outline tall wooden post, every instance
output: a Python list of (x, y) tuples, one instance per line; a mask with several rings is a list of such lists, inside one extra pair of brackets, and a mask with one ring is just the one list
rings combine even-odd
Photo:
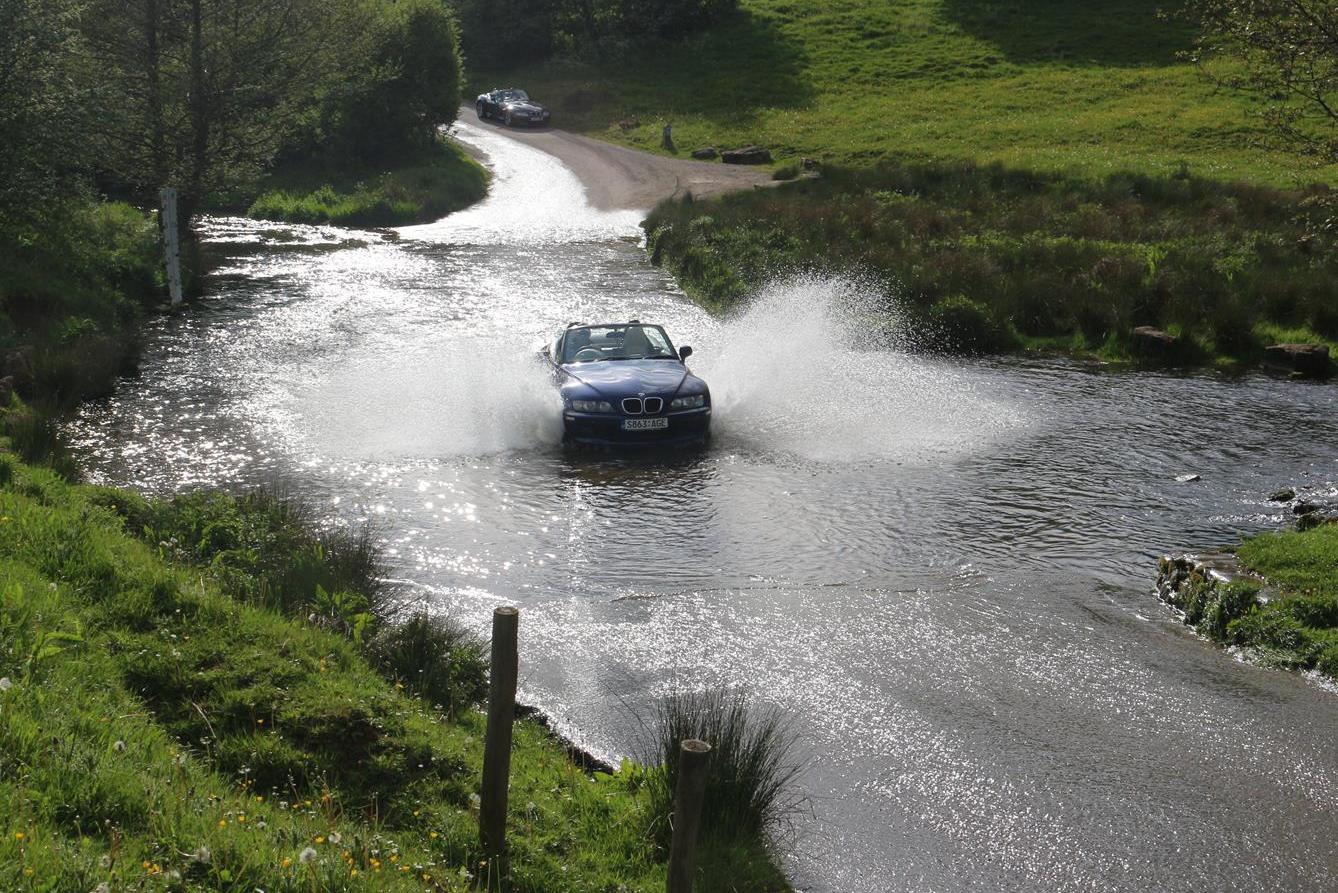
[(672, 820), (673, 830), (668, 869), (667, 893), (691, 893), (695, 868), (697, 840), (705, 791), (706, 773), (711, 746), (703, 741), (691, 739), (681, 741)]
[(172, 307), (180, 305), (183, 299), (180, 260), (180, 233), (178, 225), (178, 194), (176, 188), (166, 187), (160, 190), (161, 208), (161, 221), (164, 241), (166, 270)]
[(480, 808), (480, 834), (485, 856), (490, 860), (489, 875), (499, 876), (503, 867), (499, 861), (505, 856), (506, 846), (505, 838), (512, 735), (518, 674), (518, 608), (508, 606), (496, 608), (493, 615), (489, 699)]

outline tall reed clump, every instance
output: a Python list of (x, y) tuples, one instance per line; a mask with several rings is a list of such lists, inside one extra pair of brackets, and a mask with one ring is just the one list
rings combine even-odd
[(358, 615), (367, 615), (363, 622), (389, 615), (393, 609), (384, 579), (384, 564), (370, 528), (322, 528), (312, 507), (300, 499), (263, 489), (238, 496), (220, 492), (193, 492), (150, 505), (144, 518), (146, 538), (182, 561), (209, 566), (233, 595), (289, 614), (312, 612), (329, 616), (336, 625), (355, 626)]
[(795, 783), (800, 770), (796, 752), (797, 737), (784, 714), (778, 708), (750, 705), (742, 691), (716, 688), (692, 692), (674, 692), (658, 704), (650, 741), (640, 759), (653, 769), (649, 772), (650, 811), (657, 843), (667, 847), (672, 833), (671, 816), (678, 777), (677, 764), (682, 740), (699, 739), (711, 745), (700, 834), (708, 847), (733, 841), (766, 840), (785, 829), (804, 803)]
[(482, 701), (487, 692), (488, 676), (488, 660), (485, 643), (479, 636), (450, 618), (419, 611), (401, 622), (386, 625), (368, 642), (367, 653), (369, 660), (385, 676), (403, 684), (412, 692), (441, 708), (453, 719), (462, 710)]

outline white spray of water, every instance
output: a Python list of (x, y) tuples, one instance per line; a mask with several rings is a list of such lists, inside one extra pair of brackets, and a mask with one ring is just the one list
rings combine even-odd
[(322, 455), (342, 459), (433, 458), (448, 456), (477, 456), (556, 445), (561, 439), (560, 402), (533, 355), (517, 345), (501, 345), (475, 354), (457, 350), (363, 358), (347, 363), (295, 400), (297, 406), (343, 407), (341, 413), (297, 420), (309, 445)]
[(1021, 408), (990, 393), (986, 376), (953, 362), (912, 355), (898, 349), (904, 329), (896, 313), (881, 305), (882, 297), (858, 281), (802, 278), (771, 284), (745, 310), (718, 326), (694, 367), (709, 384), (717, 410), (713, 423), (720, 445), (789, 453), (826, 462), (873, 460), (924, 461), (969, 450), (1014, 433), (1027, 423)]

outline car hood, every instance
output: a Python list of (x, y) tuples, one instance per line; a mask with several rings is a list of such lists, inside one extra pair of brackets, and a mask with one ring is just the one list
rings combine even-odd
[(615, 360), (563, 365), (562, 369), (570, 378), (591, 388), (608, 398), (621, 398), (625, 396), (635, 396), (643, 392), (648, 395), (663, 395), (675, 393), (688, 372), (679, 361), (663, 360)]
[(542, 106), (532, 102), (525, 101), (523, 102), (507, 102), (503, 104), (507, 108), (514, 111), (541, 112), (544, 110)]

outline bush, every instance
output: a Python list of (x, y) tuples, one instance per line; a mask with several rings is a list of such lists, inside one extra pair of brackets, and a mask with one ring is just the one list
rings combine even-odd
[(671, 694), (659, 704), (651, 743), (641, 761), (659, 768), (650, 777), (651, 811), (658, 840), (667, 845), (671, 831), (669, 818), (672, 812), (680, 744), (685, 739), (700, 739), (711, 745), (702, 818), (704, 834), (721, 839), (744, 839), (762, 836), (780, 829), (802, 804), (795, 783), (799, 771), (794, 752), (797, 739), (778, 708), (750, 709), (742, 692), (716, 689), (699, 692)]
[(1005, 350), (1015, 345), (1015, 338), (1007, 327), (999, 322), (988, 308), (963, 296), (953, 296), (940, 301), (932, 306), (928, 313), (928, 347), (955, 352), (972, 354)]
[(368, 642), (368, 659), (387, 677), (403, 683), (410, 691), (441, 707), (453, 718), (463, 709), (481, 702), (487, 694), (488, 664), (485, 644), (477, 635), (447, 618), (422, 612), (412, 616), (404, 622), (387, 625)]
[(210, 567), (233, 596), (294, 615), (315, 611), (346, 632), (354, 630), (358, 614), (366, 613), (372, 622), (388, 617), (392, 608), (384, 580), (383, 560), (370, 529), (320, 529), (310, 506), (298, 499), (262, 490), (238, 496), (211, 491), (186, 494), (153, 505), (145, 534), (149, 542), (173, 553), (174, 558)]

